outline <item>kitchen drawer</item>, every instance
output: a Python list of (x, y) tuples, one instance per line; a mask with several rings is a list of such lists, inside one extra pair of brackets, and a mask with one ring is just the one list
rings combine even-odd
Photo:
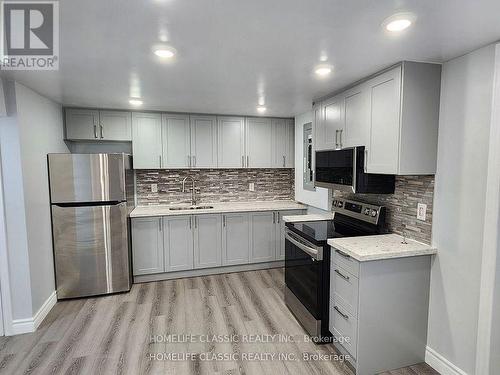
[[(354, 276), (359, 277), (359, 262), (350, 256), (341, 251), (331, 247), (332, 253), (332, 264), (338, 265), (346, 270)], [(331, 267), (334, 268), (334, 266)]]
[(331, 298), (330, 303), (329, 325), (330, 331), (335, 337), (337, 342), (341, 344), (349, 353), (355, 359), (357, 355), (357, 318), (353, 314), (349, 313), (347, 309), (337, 301)]
[(332, 298), (344, 306), (345, 306), (348, 311), (355, 316), (357, 316), (358, 302), (358, 278), (354, 276), (338, 264), (333, 264), (330, 273), (331, 296)]

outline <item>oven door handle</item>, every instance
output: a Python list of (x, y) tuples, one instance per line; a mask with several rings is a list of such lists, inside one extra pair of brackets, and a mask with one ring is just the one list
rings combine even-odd
[(322, 260), (322, 252), (315, 248), (310, 247), (306, 245), (294, 238), (292, 234), (290, 234), (288, 230), (285, 233), (285, 239), (289, 241), (303, 251), (309, 255), (315, 260)]

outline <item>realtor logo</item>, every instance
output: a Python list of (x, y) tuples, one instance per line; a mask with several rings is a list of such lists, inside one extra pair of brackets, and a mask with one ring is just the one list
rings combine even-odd
[(0, 63), (0, 70), (57, 70), (59, 57), (59, 10), (57, 1), (1, 1), (0, 12), (1, 16)]

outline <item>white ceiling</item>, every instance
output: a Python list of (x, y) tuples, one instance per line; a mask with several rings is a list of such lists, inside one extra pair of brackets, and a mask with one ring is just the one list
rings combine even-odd
[[(51, 98), (66, 105), (112, 108), (129, 108), (128, 99), (130, 95), (140, 95), (144, 102), (143, 109), (230, 114), (254, 114), (260, 97), (264, 98), (268, 116), (290, 116), (309, 109), (313, 100), (401, 60), (442, 62), (492, 42), (500, 38), (500, 0), (190, 0), (61, 0), (60, 5), (60, 70), (53, 72), (6, 72), (2, 73)], [(418, 16), (415, 25), (400, 35), (388, 35), (381, 27), (382, 20), (398, 11), (411, 11)], [(179, 51), (175, 61), (165, 63), (151, 53), (151, 47), (165, 37)], [(334, 73), (327, 79), (320, 80), (311, 71), (323, 55), (334, 65)]]

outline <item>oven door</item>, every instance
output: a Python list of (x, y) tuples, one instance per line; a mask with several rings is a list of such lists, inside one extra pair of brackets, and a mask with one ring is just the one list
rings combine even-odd
[[(285, 282), (287, 289), (288, 296), (285, 295), (287, 305), (306, 328), (308, 324), (302, 321), (301, 316), (309, 313), (311, 316), (303, 318), (308, 319), (314, 318), (317, 321), (322, 319), (322, 294), (324, 282), (323, 281), (323, 248), (314, 245), (297, 234), (286, 228), (285, 233)], [(299, 301), (302, 306), (295, 306)], [(301, 308), (305, 311), (296, 311)]]

